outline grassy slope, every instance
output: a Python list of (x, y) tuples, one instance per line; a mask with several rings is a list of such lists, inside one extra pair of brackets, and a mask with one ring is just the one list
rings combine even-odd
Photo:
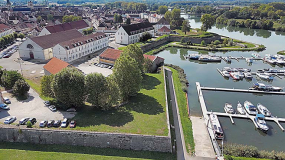
[(96, 131), (103, 132), (109, 132), (130, 133), (139, 134), (156, 135), (160, 135), (167, 136), (168, 132), (166, 120), (166, 116), (164, 84), (163, 74), (162, 73), (158, 74), (146, 74), (144, 77), (142, 88), (137, 96), (131, 98), (129, 103), (123, 106), (116, 110), (104, 111), (97, 110), (90, 107), (86, 107), (78, 113), (74, 118), (77, 122), (76, 130)]
[(179, 108), (180, 117), (183, 129), (184, 136), (185, 140), (185, 144), (188, 152), (192, 154), (195, 150), (194, 138), (193, 137), (192, 124), (191, 120), (188, 118), (187, 103), (185, 95), (185, 92), (183, 92), (180, 81), (178, 76), (178, 72), (175, 69), (168, 67), (169, 68), (172, 70), (173, 74), (173, 78), (175, 89), (175, 90), (177, 101)]
[(118, 159), (123, 160), (128, 159), (126, 160), (134, 159), (138, 160), (149, 159), (173, 160), (174, 160), (176, 155), (169, 153), (162, 153), (156, 152), (140, 151), (122, 150), (106, 148), (105, 149), (89, 147), (74, 146), (62, 145), (41, 145), (37, 144), (19, 143), (14, 143), (0, 142), (0, 159), (15, 160), (22, 160), (53, 159), (67, 160), (71, 159), (78, 160), (92, 159), (101, 160), (105, 160), (109, 159), (116, 160)]
[[(269, 159), (265, 159), (257, 158), (253, 158), (241, 157), (237, 157), (231, 156), (232, 160), (271, 160)], [(225, 159), (228, 160), (229, 159), (226, 155)]]

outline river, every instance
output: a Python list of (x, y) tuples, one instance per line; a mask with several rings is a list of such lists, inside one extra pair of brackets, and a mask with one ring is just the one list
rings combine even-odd
[[(226, 56), (239, 56), (250, 57), (253, 52), (241, 52), (237, 51), (225, 52), (213, 52), (174, 48), (169, 48), (157, 54), (159, 56), (165, 58), (165, 63), (177, 65), (184, 69), (189, 83), (188, 93), (190, 112), (192, 116), (202, 116), (200, 105), (198, 100), (195, 82), (200, 82), (201, 86), (214, 87), (247, 89), (252, 86), (253, 82), (262, 82), (266, 84), (271, 84), (275, 86), (285, 87), (285, 76), (281, 79), (275, 77), (272, 82), (265, 82), (259, 79), (255, 75), (252, 81), (243, 80), (239, 81), (234, 81), (231, 79), (225, 79), (217, 72), (217, 68), (230, 67), (238, 67), (249, 68), (253, 71), (266, 68), (275, 68), (280, 69), (280, 66), (271, 66), (261, 61), (254, 61), (251, 66), (243, 60), (237, 61), (233, 59), (231, 64), (228, 64), (223, 61), (220, 63), (201, 63), (193, 61), (185, 60), (184, 56), (192, 53), (211, 54)], [(284, 151), (285, 135), (277, 125), (273, 122), (267, 122), (270, 129), (267, 134), (265, 134), (256, 129), (252, 121), (243, 119), (234, 119), (235, 123), (233, 126), (229, 118), (218, 117), (225, 133), (225, 143), (235, 143), (255, 146), (260, 149), (265, 150), (269, 150)], [(261, 103), (267, 107), (271, 111), (273, 116), (281, 117), (285, 117), (285, 97), (281, 95), (263, 95), (244, 93), (218, 92), (209, 91), (203, 91), (204, 96), (208, 110), (213, 111), (224, 112), (223, 108), (225, 103), (230, 101), (235, 109), (238, 101), (242, 103), (246, 100), (250, 100), (253, 104)], [(285, 33), (276, 33), (271, 31), (219, 26), (214, 26), (210, 31), (222, 35), (258, 44), (262, 44), (266, 46), (266, 50), (259, 53), (263, 58), (265, 54), (275, 54), (281, 50), (285, 50)], [(189, 19), (192, 28), (200, 28), (201, 24), (200, 19), (196, 17), (193, 17)], [(283, 127), (285, 127), (283, 122)]]

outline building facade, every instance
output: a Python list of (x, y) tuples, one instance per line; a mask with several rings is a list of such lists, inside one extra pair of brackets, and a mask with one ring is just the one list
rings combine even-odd
[(96, 32), (98, 33), (87, 35), (89, 36), (84, 36), (74, 39), (67, 41), (62, 42), (58, 44), (53, 47), (53, 56), (57, 58), (66, 62), (71, 62), (76, 60), (82, 57), (87, 56), (102, 49), (107, 47), (109, 42), (108, 38), (105, 34), (101, 32)]
[(164, 27), (168, 27), (166, 28), (170, 29), (170, 23), (163, 17), (154, 25), (155, 31), (157, 34), (158, 30)]
[(12, 34), (14, 32), (13, 29), (8, 26), (4, 24), (0, 24), (0, 38), (7, 35)]
[(126, 45), (134, 43), (139, 42), (140, 36), (141, 38), (143, 34), (147, 32), (154, 36), (155, 33), (154, 28), (149, 22), (143, 22), (141, 23), (133, 24), (122, 26), (119, 29), (116, 33), (115, 36), (115, 41), (116, 43)]

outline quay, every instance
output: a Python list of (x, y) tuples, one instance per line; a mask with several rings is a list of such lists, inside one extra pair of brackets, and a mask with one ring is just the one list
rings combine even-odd
[(251, 93), (267, 94), (281, 95), (285, 95), (285, 92), (271, 92), (265, 91), (251, 90), (247, 89), (249, 90), (243, 89), (235, 89), (225, 88), (221, 88), (205, 87), (200, 87), (201, 90), (219, 91), (230, 92), (236, 92)]

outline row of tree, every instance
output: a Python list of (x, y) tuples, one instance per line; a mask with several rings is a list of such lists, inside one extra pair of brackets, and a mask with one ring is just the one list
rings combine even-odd
[(64, 17), (63, 15), (62, 22), (62, 23), (66, 23), (69, 22), (82, 20), (82, 17), (80, 16), (69, 15), (65, 15)]
[(147, 10), (147, 5), (145, 3), (129, 2), (117, 1), (119, 2), (107, 3), (106, 3), (105, 7), (107, 7), (109, 9), (118, 8), (116, 9), (120, 8), (126, 10), (144, 11)]
[(122, 23), (123, 21), (122, 15), (118, 14), (114, 14), (114, 22), (117, 23)]
[(86, 35), (93, 33), (93, 27), (88, 28), (83, 30), (83, 34)]
[(16, 71), (11, 71), (3, 70), (1, 67), (0, 70), (0, 85), (6, 88), (7, 89), (13, 89), (13, 94), (20, 97), (26, 96), (30, 88), (30, 87), (26, 82), (22, 76), (21, 74)]
[(180, 28), (183, 22), (184, 18), (182, 18), (180, 17), (181, 11), (181, 10), (176, 8), (171, 11), (166, 11), (164, 16), (167, 21), (171, 23), (170, 24), (171, 29), (175, 29)]
[(0, 38), (0, 46), (4, 46), (11, 43), (12, 42), (16, 39), (19, 38), (23, 39), (25, 36), (23, 33), (17, 34), (19, 33), (14, 32), (14, 33), (9, 35), (3, 36)]
[(136, 95), (140, 89), (141, 84), (143, 77), (142, 78), (143, 73), (149, 71), (153, 63), (148, 59), (145, 60), (141, 48), (134, 44), (130, 44), (132, 45), (128, 45), (120, 57), (116, 60), (113, 71), (114, 73), (106, 78), (102, 74), (94, 73), (84, 76), (84, 74), (75, 68), (67, 68), (58, 73), (54, 75), (44, 76), (41, 82), (41, 93), (46, 96), (53, 97), (57, 100), (62, 103), (67, 107), (78, 107), (82, 106), (84, 102), (88, 102), (94, 106), (105, 110), (109, 109), (113, 106), (119, 104), (117, 103), (128, 101), (129, 98)]

